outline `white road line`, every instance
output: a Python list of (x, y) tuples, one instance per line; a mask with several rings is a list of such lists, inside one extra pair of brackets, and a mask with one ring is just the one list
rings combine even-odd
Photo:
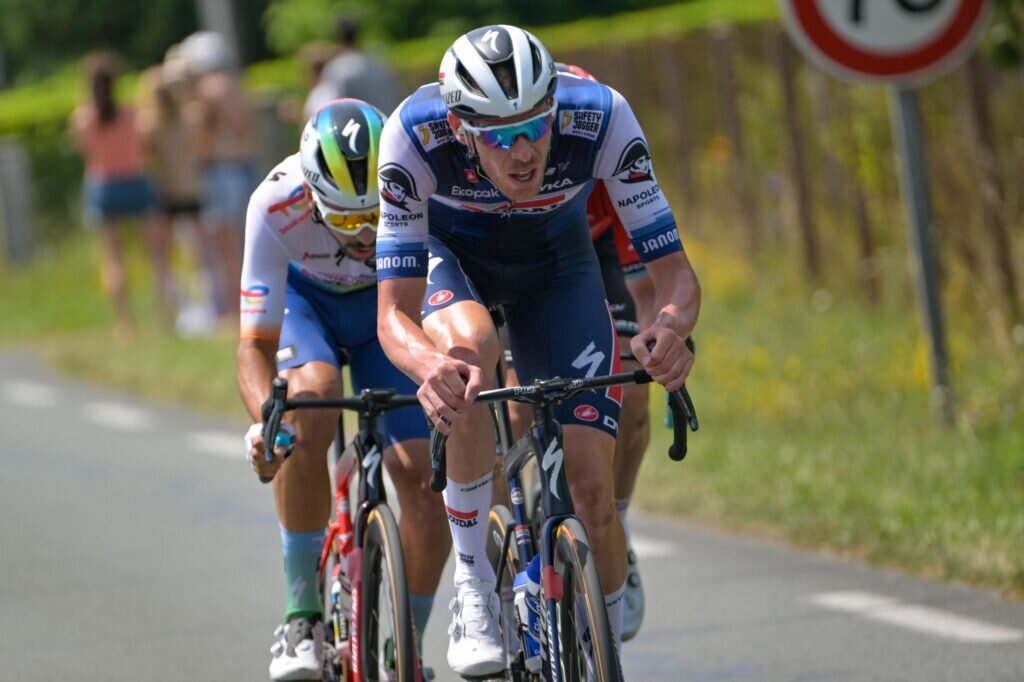
[(638, 558), (644, 559), (669, 557), (677, 554), (678, 549), (676, 544), (641, 535), (633, 535), (630, 539), (632, 547)]
[(839, 591), (811, 595), (810, 600), (819, 606), (851, 613), (867, 618), (950, 639), (974, 643), (1003, 643), (1024, 639), (1024, 632), (957, 615), (946, 611), (903, 602), (887, 597), (864, 592), (850, 591)]
[(142, 409), (122, 404), (103, 402), (86, 403), (83, 409), (86, 419), (98, 425), (123, 431), (138, 432), (148, 429), (154, 424), (154, 418), (150, 412)]
[(203, 454), (244, 462), (245, 458), (243, 438), (243, 434), (218, 431), (201, 431), (189, 434), (188, 441), (191, 448)]
[(49, 408), (57, 406), (57, 390), (52, 386), (36, 382), (14, 380), (5, 383), (3, 393), (7, 401), (23, 406), (34, 408)]

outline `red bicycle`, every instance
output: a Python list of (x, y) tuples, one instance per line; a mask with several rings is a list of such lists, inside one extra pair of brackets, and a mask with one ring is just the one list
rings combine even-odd
[[(265, 420), (264, 442), (274, 442), (284, 412), (296, 409), (339, 408), (358, 412), (359, 430), (346, 446), (341, 415), (334, 449), (332, 448), (335, 508), (319, 564), (319, 585), (324, 603), (325, 630), (323, 679), (327, 682), (423, 682), (424, 676), (419, 662), (408, 595), (404, 558), (397, 522), (386, 500), (382, 468), (385, 439), (377, 430), (377, 418), (391, 410), (420, 404), (415, 396), (396, 395), (394, 389), (364, 389), (359, 396), (336, 399), (287, 400), (287, 381), (280, 377), (273, 381), (269, 418)], [(357, 467), (359, 483), (354, 515), (349, 493)]]

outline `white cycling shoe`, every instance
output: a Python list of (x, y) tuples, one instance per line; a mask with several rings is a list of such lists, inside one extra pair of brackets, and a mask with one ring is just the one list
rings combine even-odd
[(645, 599), (637, 563), (636, 553), (630, 547), (627, 552), (628, 568), (625, 591), (623, 595), (623, 618), (622, 641), (628, 641), (635, 637), (641, 626), (644, 614)]
[(498, 623), (500, 603), (494, 584), (474, 579), (461, 585), (448, 607), (454, 617), (449, 628), (450, 642), (447, 654), (447, 661), (452, 670), (461, 676), (478, 677), (502, 673), (505, 666), (505, 658)]
[(323, 623), (317, 620), (316, 624), (305, 618), (296, 617), (275, 630), (275, 643), (271, 646), (272, 659), (269, 667), (270, 679), (276, 682), (282, 682), (304, 680), (321, 680), (323, 665), (323, 650), (324, 636)]

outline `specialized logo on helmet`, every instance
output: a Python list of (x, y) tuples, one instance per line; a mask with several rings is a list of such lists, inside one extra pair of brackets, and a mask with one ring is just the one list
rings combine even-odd
[(421, 201), (417, 194), (415, 183), (410, 173), (398, 164), (391, 163), (384, 166), (379, 170), (379, 178), (382, 198), (390, 204), (404, 210), (408, 210), (408, 200)]
[(633, 139), (626, 147), (619, 159), (614, 175), (622, 182), (631, 184), (653, 180), (651, 169), (652, 164), (650, 154), (644, 140), (638, 137)]
[(342, 137), (347, 139), (349, 148), (352, 153), (358, 153), (359, 149), (357, 146), (357, 139), (361, 124), (353, 119), (349, 119), (342, 131)]
[(506, 30), (499, 27), (485, 27), (471, 32), (467, 36), (476, 49), (485, 60), (492, 63), (506, 60), (512, 56), (513, 48), (511, 39)]

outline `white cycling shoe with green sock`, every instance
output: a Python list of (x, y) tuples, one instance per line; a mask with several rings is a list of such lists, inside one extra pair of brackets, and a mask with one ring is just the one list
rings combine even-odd
[(276, 682), (283, 682), (303, 680), (320, 680), (323, 667), (323, 649), (324, 637), (323, 624), (320, 620), (313, 621), (302, 616), (290, 618), (287, 623), (278, 627), (274, 632), (275, 641), (271, 648), (272, 659), (269, 667), (270, 679)]

